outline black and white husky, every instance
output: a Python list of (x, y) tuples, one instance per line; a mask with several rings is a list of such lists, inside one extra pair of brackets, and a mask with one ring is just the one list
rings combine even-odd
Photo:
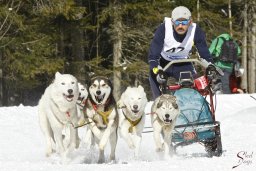
[(110, 156), (110, 160), (113, 161), (115, 160), (115, 152), (117, 141), (118, 114), (117, 113), (116, 103), (114, 99), (111, 81), (106, 77), (100, 76), (96, 76), (90, 80), (89, 89), (89, 96), (84, 110), (85, 112), (86, 118), (88, 118), (88, 122), (90, 122), (85, 141), (91, 141), (92, 143), (97, 142), (99, 149), (99, 156), (98, 163), (102, 163), (105, 162), (104, 150), (108, 141), (110, 142), (111, 151)]
[(86, 122), (84, 117), (83, 110), (86, 103), (87, 103), (88, 93), (86, 86), (82, 84), (79, 81), (78, 83), (79, 95), (77, 101), (77, 109), (79, 120), (78, 125), (82, 126), (84, 123), (85, 122)]

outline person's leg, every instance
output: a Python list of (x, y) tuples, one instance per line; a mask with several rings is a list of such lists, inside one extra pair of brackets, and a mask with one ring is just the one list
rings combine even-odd
[[(180, 76), (180, 72), (190, 71), (192, 75), (193, 79), (195, 77), (196, 73), (194, 68), (192, 64), (190, 63), (186, 64), (176, 64), (172, 66), (166, 70), (166, 74), (168, 77), (172, 77), (176, 79), (178, 81)], [(157, 82), (155, 74), (151, 71), (149, 75), (149, 80), (151, 89), (153, 96), (153, 100), (154, 100), (159, 96), (161, 95), (161, 92), (159, 88), (159, 83)], [(184, 73), (183, 77), (187, 78), (191, 76), (189, 74), (185, 74)], [(165, 66), (164, 64), (163, 67)]]
[(172, 69), (171, 67), (172, 71), (172, 75), (178, 82), (181, 76), (182, 79), (186, 79), (191, 78), (192, 75), (192, 79), (196, 77), (196, 72), (192, 64), (184, 64), (182, 65), (173, 65)]
[(154, 100), (159, 96), (161, 95), (160, 88), (159, 90), (159, 85), (156, 79), (156, 77), (151, 71), (149, 74), (149, 81), (153, 97), (153, 101)]
[(223, 70), (224, 74), (225, 75), (220, 78), (222, 83), (222, 88), (223, 94), (231, 94), (229, 82), (229, 77), (230, 79), (231, 72), (224, 69)]

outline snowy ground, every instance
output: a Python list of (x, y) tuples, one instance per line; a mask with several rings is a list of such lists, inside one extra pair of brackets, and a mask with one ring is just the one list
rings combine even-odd
[[(116, 152), (117, 164), (97, 164), (97, 149), (87, 149), (82, 141), (79, 148), (71, 155), (72, 159), (71, 163), (66, 165), (60, 164), (60, 157), (56, 154), (47, 159), (45, 156), (45, 145), (44, 138), (38, 125), (37, 107), (22, 106), (10, 107), (0, 107), (0, 171), (59, 171), (77, 171), (81, 170), (92, 171), (97, 171), (105, 169), (112, 171), (124, 171), (128, 170), (135, 171), (135, 170), (142, 171), (165, 171), (177, 170), (202, 171), (216, 170), (220, 171), (229, 170), (256, 170), (256, 133), (253, 131), (256, 130), (256, 94), (245, 95), (217, 95), (217, 102), (216, 120), (221, 122), (222, 143), (224, 152), (222, 156), (209, 158), (207, 157), (203, 147), (199, 144), (195, 144), (179, 149), (177, 155), (168, 160), (163, 160), (159, 158), (154, 149), (155, 148), (152, 133), (143, 133), (142, 146), (140, 159), (136, 161), (132, 159), (132, 152), (121, 138), (119, 140)], [(79, 137), (84, 138), (84, 129), (79, 129)], [(150, 102), (145, 112), (149, 112)], [(232, 166), (240, 165), (233, 169)], [(146, 126), (149, 126), (148, 118)], [(105, 152), (108, 154), (108, 150)]]

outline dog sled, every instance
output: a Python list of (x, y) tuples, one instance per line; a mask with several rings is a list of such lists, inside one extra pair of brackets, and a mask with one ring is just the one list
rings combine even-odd
[[(211, 88), (211, 79), (205, 74), (200, 77), (194, 80), (191, 72), (181, 72), (179, 81), (171, 84), (167, 82), (166, 89), (164, 93), (171, 93), (176, 96), (178, 105), (180, 109), (180, 114), (176, 120), (175, 127), (172, 133), (172, 145), (175, 152), (178, 147), (189, 145), (195, 143), (199, 143), (203, 145), (209, 157), (216, 156), (221, 156), (222, 152), (222, 147), (220, 127), (220, 122), (215, 120), (215, 112), (214, 95)], [(169, 62), (165, 67), (164, 70), (168, 69), (172, 65), (176, 63), (181, 63), (190, 62), (194, 63), (199, 64), (200, 68), (206, 69), (209, 63), (203, 59), (202, 60), (194, 59), (185, 59), (183, 60), (178, 60)], [(186, 75), (185, 79), (182, 75)]]

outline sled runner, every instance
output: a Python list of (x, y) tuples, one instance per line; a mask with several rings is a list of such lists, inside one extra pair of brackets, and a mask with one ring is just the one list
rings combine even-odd
[[(222, 153), (222, 147), (220, 129), (220, 122), (215, 120), (215, 107), (213, 97), (214, 95), (211, 88), (211, 81), (205, 74), (202, 76), (194, 80), (192, 76), (191, 72), (183, 72), (180, 74), (180, 78), (178, 82), (170, 85), (167, 84), (166, 89), (164, 93), (171, 93), (176, 96), (178, 105), (180, 109), (180, 114), (177, 119), (175, 124), (175, 128), (172, 134), (172, 145), (175, 152), (177, 147), (182, 146), (189, 145), (193, 143), (199, 143), (203, 145), (205, 149), (209, 156), (220, 156)], [(172, 61), (165, 66), (164, 70), (168, 69), (172, 65), (176, 63), (193, 62), (198, 64), (204, 69), (208, 66), (208, 62), (203, 60), (193, 59), (186, 59), (180, 60)], [(185, 78), (181, 77), (186, 74), (190, 76)]]

